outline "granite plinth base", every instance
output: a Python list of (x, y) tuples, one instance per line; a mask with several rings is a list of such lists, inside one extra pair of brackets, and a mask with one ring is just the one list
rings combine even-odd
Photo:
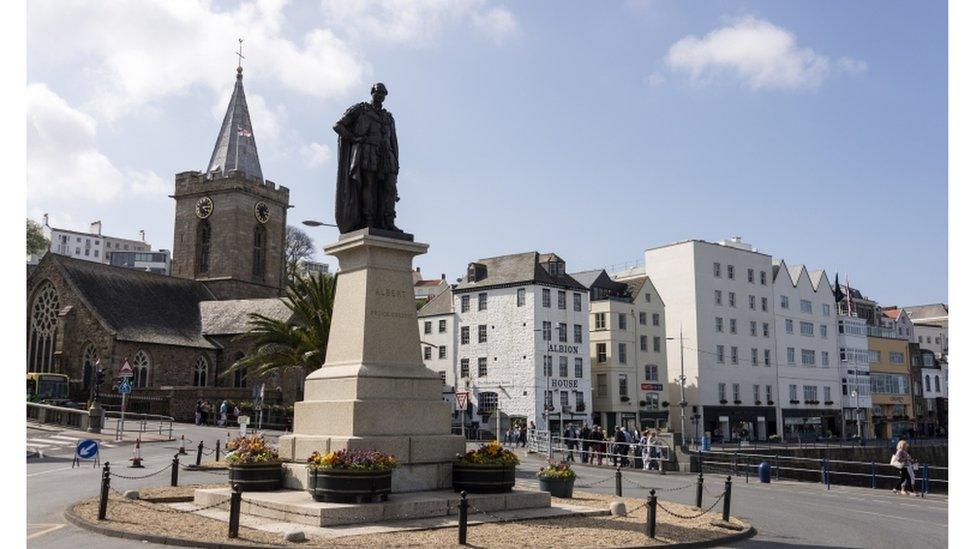
[[(401, 464), (393, 471), (392, 486), (393, 493), (401, 493), (450, 489), (452, 485), (452, 462), (436, 463)], [(308, 490), (307, 466), (303, 463), (284, 463), (283, 468), (283, 486), (290, 489), (303, 490)]]

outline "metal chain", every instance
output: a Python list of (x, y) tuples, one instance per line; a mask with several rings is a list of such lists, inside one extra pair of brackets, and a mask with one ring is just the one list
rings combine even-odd
[(580, 484), (574, 485), (578, 488), (590, 488), (609, 481), (610, 480), (615, 478), (615, 474), (598, 481), (587, 484)]
[(705, 493), (712, 497), (723, 497), (725, 493), (724, 490), (722, 493), (718, 494), (713, 493), (709, 490), (708, 490), (707, 486), (704, 482), (703, 485), (703, 489)]
[(228, 473), (230, 469), (210, 469), (190, 468), (187, 466), (183, 466), (181, 470), (188, 472), (199, 472), (208, 474), (219, 475), (224, 475)]
[(645, 489), (653, 489), (659, 492), (665, 492), (678, 491), (686, 489), (691, 487), (697, 484), (697, 481), (682, 486), (667, 488), (661, 488), (653, 486), (646, 486), (641, 484), (626, 477), (623, 477), (624, 480), (633, 485), (640, 488)]
[(687, 516), (676, 513), (668, 509), (659, 501), (657, 502), (657, 506), (670, 515), (679, 519), (690, 520), (698, 518), (708, 513), (723, 499), (725, 494), (723, 492), (710, 507), (695, 515)]
[(135, 480), (148, 478), (159, 474), (163, 472), (171, 469), (171, 463), (161, 469), (155, 472), (144, 475), (131, 476), (123, 475), (112, 472), (108, 473), (113, 477), (128, 480)]
[(642, 509), (647, 507), (648, 503), (645, 502), (628, 511), (623, 515), (610, 515), (610, 519), (612, 520), (631, 517), (630, 516), (634, 513)]
[[(469, 509), (472, 514), (483, 514), (493, 519), (497, 523), (505, 523), (523, 521), (525, 519), (513, 518), (505, 518), (491, 512), (482, 510), (474, 506), (469, 500)], [(561, 529), (564, 527), (542, 524), (534, 520), (533, 525), (542, 528)], [(561, 518), (558, 516), (553, 517), (539, 517), (542, 518)]]
[(228, 502), (222, 501), (207, 506), (186, 510), (181, 510), (163, 506), (155, 505), (136, 500), (125, 498), (123, 493), (113, 488), (110, 488), (111, 492), (123, 497), (117, 502), (135, 505), (148, 509), (173, 514), (189, 514), (211, 509), (227, 503)]

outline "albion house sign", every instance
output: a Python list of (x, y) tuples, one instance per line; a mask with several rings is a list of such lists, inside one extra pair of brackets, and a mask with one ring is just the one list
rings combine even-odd
[(548, 352), (553, 353), (562, 353), (579, 354), (579, 345), (551, 344), (548, 345)]
[(553, 389), (574, 389), (574, 390), (579, 388), (579, 379), (550, 379), (550, 388)]

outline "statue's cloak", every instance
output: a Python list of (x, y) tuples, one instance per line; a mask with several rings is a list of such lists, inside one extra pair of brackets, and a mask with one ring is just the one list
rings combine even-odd
[(351, 143), (339, 135), (337, 148), (338, 154), (337, 168), (335, 213), (336, 223), (340, 233), (348, 233), (361, 227), (361, 203), (360, 182), (353, 178), (350, 170), (352, 157), (351, 150)]

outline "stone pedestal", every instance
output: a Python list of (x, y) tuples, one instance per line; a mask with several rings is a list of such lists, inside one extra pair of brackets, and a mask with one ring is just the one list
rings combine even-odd
[(393, 492), (442, 489), (451, 487), (451, 464), (456, 454), (465, 451), (461, 436), (451, 435), (451, 404), (441, 399), (442, 382), (439, 374), (426, 368), (422, 360), (412, 276), (412, 257), (427, 252), (426, 244), (385, 236), (379, 231), (366, 229), (341, 236), (339, 241), (325, 248), (326, 253), (339, 259), (339, 269), (329, 343), (324, 365), (305, 379), (305, 400), (295, 404), (294, 434), (279, 437), (279, 453), (289, 462), (286, 486), (302, 489), (305, 480), (303, 463), (313, 451), (325, 452), (342, 449), (373, 449), (395, 455), (400, 464), (393, 476)]

